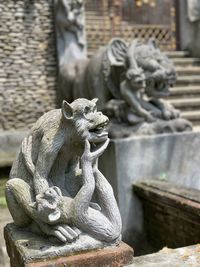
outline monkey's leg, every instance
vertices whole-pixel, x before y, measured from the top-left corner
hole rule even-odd
[[[85,212],[87,213],[89,206],[91,200],[95,189],[95,182],[93,174],[92,165],[90,162],[86,161],[84,161],[82,165],[83,177],[83,185],[75,197],[73,203],[75,210],[78,216]]]
[[[32,220],[30,215],[32,208],[28,205],[34,202],[34,198],[33,191],[29,185],[23,180],[18,178],[13,178],[15,179],[11,179],[6,183],[6,187],[5,191],[8,207],[15,223],[17,225],[21,227],[25,227],[29,225],[30,224]]]
[[[54,236],[60,240],[64,242],[71,242],[79,236],[80,232],[76,233],[77,228],[74,230],[66,226],[58,225],[49,225],[43,222],[38,214],[37,210],[34,206],[35,196],[33,191],[31,187],[24,180],[17,178],[13,178],[8,181],[6,185],[6,197],[9,209],[15,223],[17,225],[21,227],[28,227],[31,223],[32,229],[36,232],[41,231],[47,235]]]
[[[96,190],[99,200],[102,210],[103,214],[108,218],[110,222],[116,230],[120,235],[122,225],[120,212],[119,211],[118,207],[113,191],[112,187],[110,184],[101,172],[97,169],[96,169],[94,173],[96,184]]]
[[[99,211],[95,210],[96,209],[89,208],[89,204],[93,195],[95,187],[95,181],[92,167],[92,163],[85,161],[82,165],[84,183],[82,187],[74,199],[72,206],[74,224],[79,228],[95,237],[100,240],[108,242],[112,242],[120,236],[121,228],[121,224],[117,228],[116,225],[118,223],[113,223],[108,215],[109,214],[104,214]],[[114,216],[112,213],[112,219]],[[113,207],[111,205],[110,209]],[[109,212],[107,208],[107,213]],[[116,213],[116,208],[115,211]],[[117,216],[118,218],[118,213]]]

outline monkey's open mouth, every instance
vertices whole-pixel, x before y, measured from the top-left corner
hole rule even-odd
[[[156,82],[155,84],[155,88],[157,92],[158,92],[162,95],[164,96],[168,96],[169,94],[169,86],[167,82]]]
[[[89,131],[91,134],[97,136],[95,137],[102,139],[100,138],[104,138],[108,136],[108,132],[107,129],[108,123],[109,121],[107,120],[103,122],[90,129]]]
[[[156,98],[165,97],[169,96],[170,92],[169,90],[170,86],[166,81],[158,81],[154,80],[154,81],[149,87],[147,86],[146,92],[149,97],[154,97]]]
[[[101,123],[94,127],[89,130],[90,133],[93,133],[100,134],[105,131],[106,131],[108,123],[108,121],[104,121],[106,122]]]

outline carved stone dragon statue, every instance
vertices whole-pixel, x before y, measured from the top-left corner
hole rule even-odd
[[[99,99],[99,107],[111,120],[111,125],[109,130],[111,138],[142,134],[151,134],[171,132],[178,132],[191,130],[192,126],[190,122],[180,117],[180,112],[162,98],[164,98],[169,95],[169,88],[175,84],[176,80],[176,72],[173,64],[169,58],[157,48],[155,43],[152,39],[146,44],[141,43],[140,41],[136,40],[127,45],[125,41],[119,38],[113,38],[107,47],[101,48],[91,59],[74,61],[70,66],[62,70],[60,74],[61,80],[59,91],[61,98],[70,101],[79,97],[86,97],[90,99],[97,96]]]

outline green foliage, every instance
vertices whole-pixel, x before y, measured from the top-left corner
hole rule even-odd
[[[5,198],[5,186],[7,179],[8,178],[1,178],[0,181],[0,209],[1,207],[5,207],[7,206]]]
[[[7,205],[5,197],[0,197],[0,208],[4,208],[8,206]]]
[[[163,172],[164,173],[160,173],[159,178],[159,180],[166,181],[168,180],[167,174]]]

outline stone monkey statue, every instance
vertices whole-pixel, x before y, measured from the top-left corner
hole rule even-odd
[[[126,79],[120,83],[120,92],[123,100],[126,102],[127,106],[127,112],[126,117],[130,124],[132,123],[135,124],[135,123],[145,121],[152,122],[155,120],[149,111],[146,110],[142,105],[144,101],[143,102],[143,97],[145,84],[145,80],[144,75],[142,69],[137,69],[139,70],[128,70],[126,74]]]
[[[9,180],[6,185],[6,197],[9,209],[16,225],[20,227],[29,227],[33,231],[42,232],[47,235],[56,237],[63,242],[72,242],[76,240],[83,231],[97,239],[110,243],[114,242],[120,238],[121,228],[121,218],[113,192],[112,188],[103,175],[98,169],[97,162],[98,158],[104,151],[109,143],[108,134],[106,127],[108,123],[108,118],[100,112],[97,112],[96,104],[97,100],[77,99],[70,104],[63,100],[62,108],[50,111],[42,116],[33,127],[29,136],[24,139],[21,149],[12,167]],[[92,204],[91,200],[95,190],[99,200],[98,204]]]
[[[130,123],[134,123],[138,122],[145,121],[151,122],[155,120],[149,111],[146,110],[143,106],[143,95],[145,90],[146,84],[145,74],[142,68],[137,66],[138,65],[134,56],[134,50],[137,43],[136,41],[131,43],[127,50],[127,54],[126,59],[127,70],[125,74],[125,78],[120,84],[120,91],[122,99],[126,102],[127,106],[127,119]],[[128,110],[128,106],[130,110],[129,112]]]

